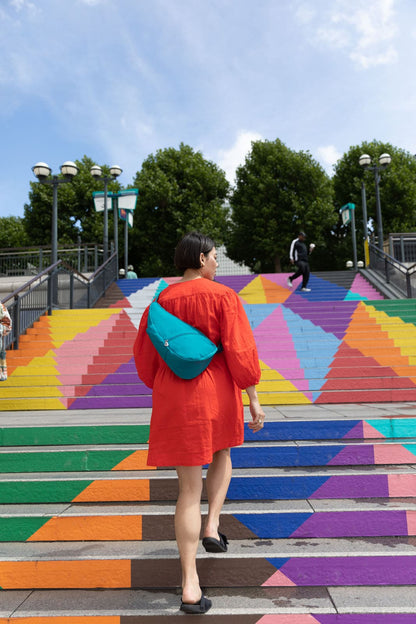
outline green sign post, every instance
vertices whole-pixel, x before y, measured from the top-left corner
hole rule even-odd
[[[348,225],[351,221],[351,226],[353,249],[353,260],[354,270],[357,271],[357,250],[356,239],[355,216],[355,203],[348,203],[340,209],[343,225]]]

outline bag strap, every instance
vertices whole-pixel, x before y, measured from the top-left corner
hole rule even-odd
[[[159,296],[162,291],[162,289],[160,292],[155,295],[150,305],[154,303],[158,303],[159,306],[158,300]],[[220,341],[219,345],[217,345],[218,354],[219,353],[223,351],[223,347]],[[190,327],[193,327],[191,328],[196,329],[194,326],[181,319],[180,319],[181,321]],[[168,313],[177,318],[180,318],[178,317],[170,312]]]

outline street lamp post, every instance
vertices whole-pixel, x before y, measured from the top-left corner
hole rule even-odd
[[[38,179],[40,183],[51,185],[53,189],[52,222],[51,227],[51,265],[55,264],[58,260],[58,185],[70,182],[78,172],[78,167],[73,161],[67,161],[61,166],[60,170],[63,177],[56,175],[52,175],[51,169],[46,163],[40,162],[33,166],[32,170],[34,174]],[[52,280],[52,303],[57,304],[57,281],[54,277]]]
[[[383,233],[382,218],[379,188],[380,176],[380,171],[386,168],[391,162],[391,156],[384,152],[379,158],[378,165],[372,164],[371,157],[367,154],[360,155],[359,162],[360,166],[367,170],[373,171],[375,180],[376,202],[377,225],[378,243],[378,247],[383,251],[383,239],[384,241]]]
[[[113,165],[110,169],[110,176],[102,175],[102,169],[99,165],[95,165],[91,168],[90,172],[93,177],[98,180],[102,180],[104,183],[104,223],[103,246],[103,257],[104,263],[108,258],[108,213],[107,206],[108,186],[108,182],[114,180],[122,173],[122,169],[117,165]]]

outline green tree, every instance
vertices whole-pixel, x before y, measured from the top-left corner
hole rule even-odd
[[[374,172],[366,171],[359,165],[359,157],[363,154],[370,154],[373,164],[378,164],[378,160],[381,154],[388,153],[392,159],[391,164],[384,170],[380,172],[380,181],[379,186],[383,228],[385,240],[389,233],[416,231],[416,161],[413,155],[388,143],[373,140],[350,148],[336,164],[333,180],[336,209],[349,202],[356,204],[356,220],[357,240],[358,246],[363,237],[362,202],[361,183],[365,183],[367,214],[370,225],[377,232],[377,226]],[[351,237],[350,233],[350,225],[345,228],[339,227],[338,232],[340,238],[348,233],[348,241]]]
[[[92,192],[103,190],[103,183],[94,179],[90,173],[91,166],[96,163],[86,156],[80,161],[75,161],[79,169],[77,174],[70,183],[59,185],[58,190],[58,244],[76,244],[80,235],[83,242],[101,242],[103,237],[103,215],[95,211]],[[30,244],[43,245],[51,244],[51,217],[53,196],[52,186],[31,181],[31,189],[29,193],[30,204],[25,205],[24,212],[24,225]],[[112,220],[111,201],[109,201],[109,239],[112,239]],[[108,191],[118,191],[120,187],[119,182],[115,181],[108,185]],[[109,167],[102,166],[103,174],[109,175]]]
[[[333,198],[331,181],[319,164],[305,151],[296,152],[285,146],[279,139],[273,141],[257,141],[252,143],[252,148],[243,165],[237,169],[236,186],[231,198],[232,216],[231,230],[227,242],[227,253],[234,261],[243,262],[256,272],[277,272],[289,267],[289,253],[290,243],[301,229],[307,233],[310,242],[314,241],[317,246],[314,256],[314,269],[320,263],[320,249],[326,246],[333,225],[337,218],[333,206]]]
[[[205,159],[202,154],[181,143],[179,149],[169,148],[157,151],[155,155],[149,155],[136,175],[133,185],[139,189],[138,201],[134,216],[134,227],[129,233],[129,258],[140,275],[175,275],[173,263],[174,248],[182,235],[193,229],[202,231],[213,237],[219,243],[223,242],[227,227],[228,209],[225,204],[229,187],[224,172],[212,162]]]
[[[23,247],[29,244],[24,226],[23,220],[21,217],[9,216],[9,217],[0,217],[0,248],[14,248]]]

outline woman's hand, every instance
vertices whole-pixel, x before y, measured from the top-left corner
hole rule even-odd
[[[250,403],[249,407],[252,418],[252,422],[247,423],[249,427],[254,433],[262,429],[264,425],[265,415],[258,398],[257,393],[255,386],[252,386],[248,388],[247,387],[246,391],[248,395]]]

